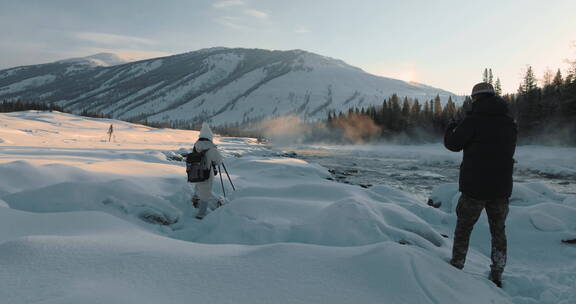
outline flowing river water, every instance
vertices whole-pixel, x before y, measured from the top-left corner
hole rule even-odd
[[[427,145],[381,145],[367,146],[305,145],[294,146],[283,150],[286,156],[294,157],[322,165],[330,170],[333,179],[340,182],[367,187],[377,184],[386,184],[415,195],[425,203],[434,187],[446,183],[457,183],[462,154],[448,151],[438,144]],[[576,149],[570,148],[526,147],[518,147],[516,159],[518,163],[515,167],[514,182],[537,182],[545,184],[557,192],[565,194],[576,194]]]

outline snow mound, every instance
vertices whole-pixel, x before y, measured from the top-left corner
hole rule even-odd
[[[5,201],[0,199],[0,207],[3,208],[9,208],[9,206]]]
[[[562,203],[565,205],[569,206],[576,207],[576,196],[574,197],[566,197]]]
[[[24,190],[40,188],[67,181],[86,181],[98,179],[98,175],[81,170],[74,167],[58,164],[50,164],[43,166],[36,166],[27,161],[13,161],[15,162],[3,163],[0,164],[0,175],[5,176],[9,176],[12,178],[3,180],[0,186],[0,193],[16,193]]]
[[[307,242],[318,244],[334,246],[355,246],[386,241],[392,241],[404,244],[412,244],[424,248],[429,248],[433,246],[440,247],[446,245],[443,238],[427,223],[403,207],[392,204],[375,204],[370,202],[347,199],[343,199],[332,204],[324,209],[316,216],[308,218],[302,225],[296,227],[294,234],[308,239]]]
[[[172,206],[169,202],[159,197],[146,194],[147,191],[138,185],[125,180],[118,179],[104,182],[65,182],[33,190],[20,192],[2,197],[13,208],[33,212],[61,212],[91,210],[102,210],[125,217],[134,216],[140,219],[166,225],[176,223],[180,215],[180,211]]]
[[[563,222],[559,219],[542,212],[534,212],[530,214],[530,219],[535,228],[541,231],[547,232],[560,231],[567,229]]]
[[[143,231],[134,225],[118,218],[101,212],[85,211],[80,212],[58,213],[34,213],[16,210],[4,207],[0,209],[0,243],[15,239],[24,238],[31,236],[50,235],[69,236],[123,234],[139,234]]]

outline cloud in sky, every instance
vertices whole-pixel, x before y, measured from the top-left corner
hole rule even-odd
[[[246,15],[260,19],[268,19],[269,16],[268,13],[261,11],[253,9],[246,9],[243,11]]]
[[[108,45],[148,45],[148,46],[156,44],[156,42],[152,40],[138,37],[122,35],[106,33],[90,32],[79,32],[74,34],[75,38],[99,44]]]
[[[268,20],[269,14],[263,11],[248,7],[244,1],[240,0],[226,0],[213,3],[212,7],[219,11],[225,12],[223,14],[214,18],[213,21],[233,30],[242,30],[240,31],[255,30],[259,29],[254,22]]]
[[[241,0],[226,0],[224,1],[220,1],[213,4],[212,7],[219,9],[228,8],[228,7],[243,6],[244,4],[245,3]]]
[[[303,34],[310,33],[310,31],[307,27],[303,26],[297,26],[294,31],[296,33]]]
[[[216,22],[229,28],[236,30],[248,30],[251,29],[247,26],[242,24],[242,20],[240,18],[232,16],[222,16],[215,19]]]

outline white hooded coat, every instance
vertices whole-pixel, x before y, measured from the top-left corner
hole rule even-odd
[[[204,123],[201,130],[198,141],[193,145],[197,152],[207,151],[205,155],[207,163],[209,163],[212,169],[212,165],[217,166],[215,167],[222,165],[222,157],[217,148],[212,142],[213,134],[208,125]],[[211,170],[209,179],[205,181],[201,182],[195,183],[195,196],[197,196],[199,200],[203,202],[208,203],[213,200],[212,189],[212,185],[214,177],[214,170]],[[203,138],[209,140],[199,140]]]

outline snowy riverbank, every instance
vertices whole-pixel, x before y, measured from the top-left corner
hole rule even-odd
[[[486,220],[482,217],[473,235],[469,260],[464,271],[458,271],[447,264],[455,219],[453,208],[458,195],[455,185],[447,183],[436,188],[432,196],[443,205],[438,209],[429,207],[416,195],[385,185],[375,185],[367,189],[328,180],[331,176],[327,169],[301,160],[277,156],[277,152],[250,139],[220,138],[216,142],[226,157],[225,161],[238,191],[232,193],[228,186],[229,203],[215,211],[202,221],[195,220],[190,203],[191,189],[185,180],[184,164],[166,159],[170,152],[190,148],[198,132],[164,129],[154,129],[117,121],[84,118],[60,113],[20,112],[0,116],[0,298],[9,303],[350,303],[570,303],[575,301],[576,247],[559,243],[561,238],[576,237],[576,197],[557,193],[538,183],[516,184],[508,225],[510,248],[510,265],[503,277],[505,286],[502,291],[485,279],[489,263],[489,235]],[[112,143],[106,141],[106,132],[112,122],[117,136]],[[220,184],[213,188],[221,193]]]

